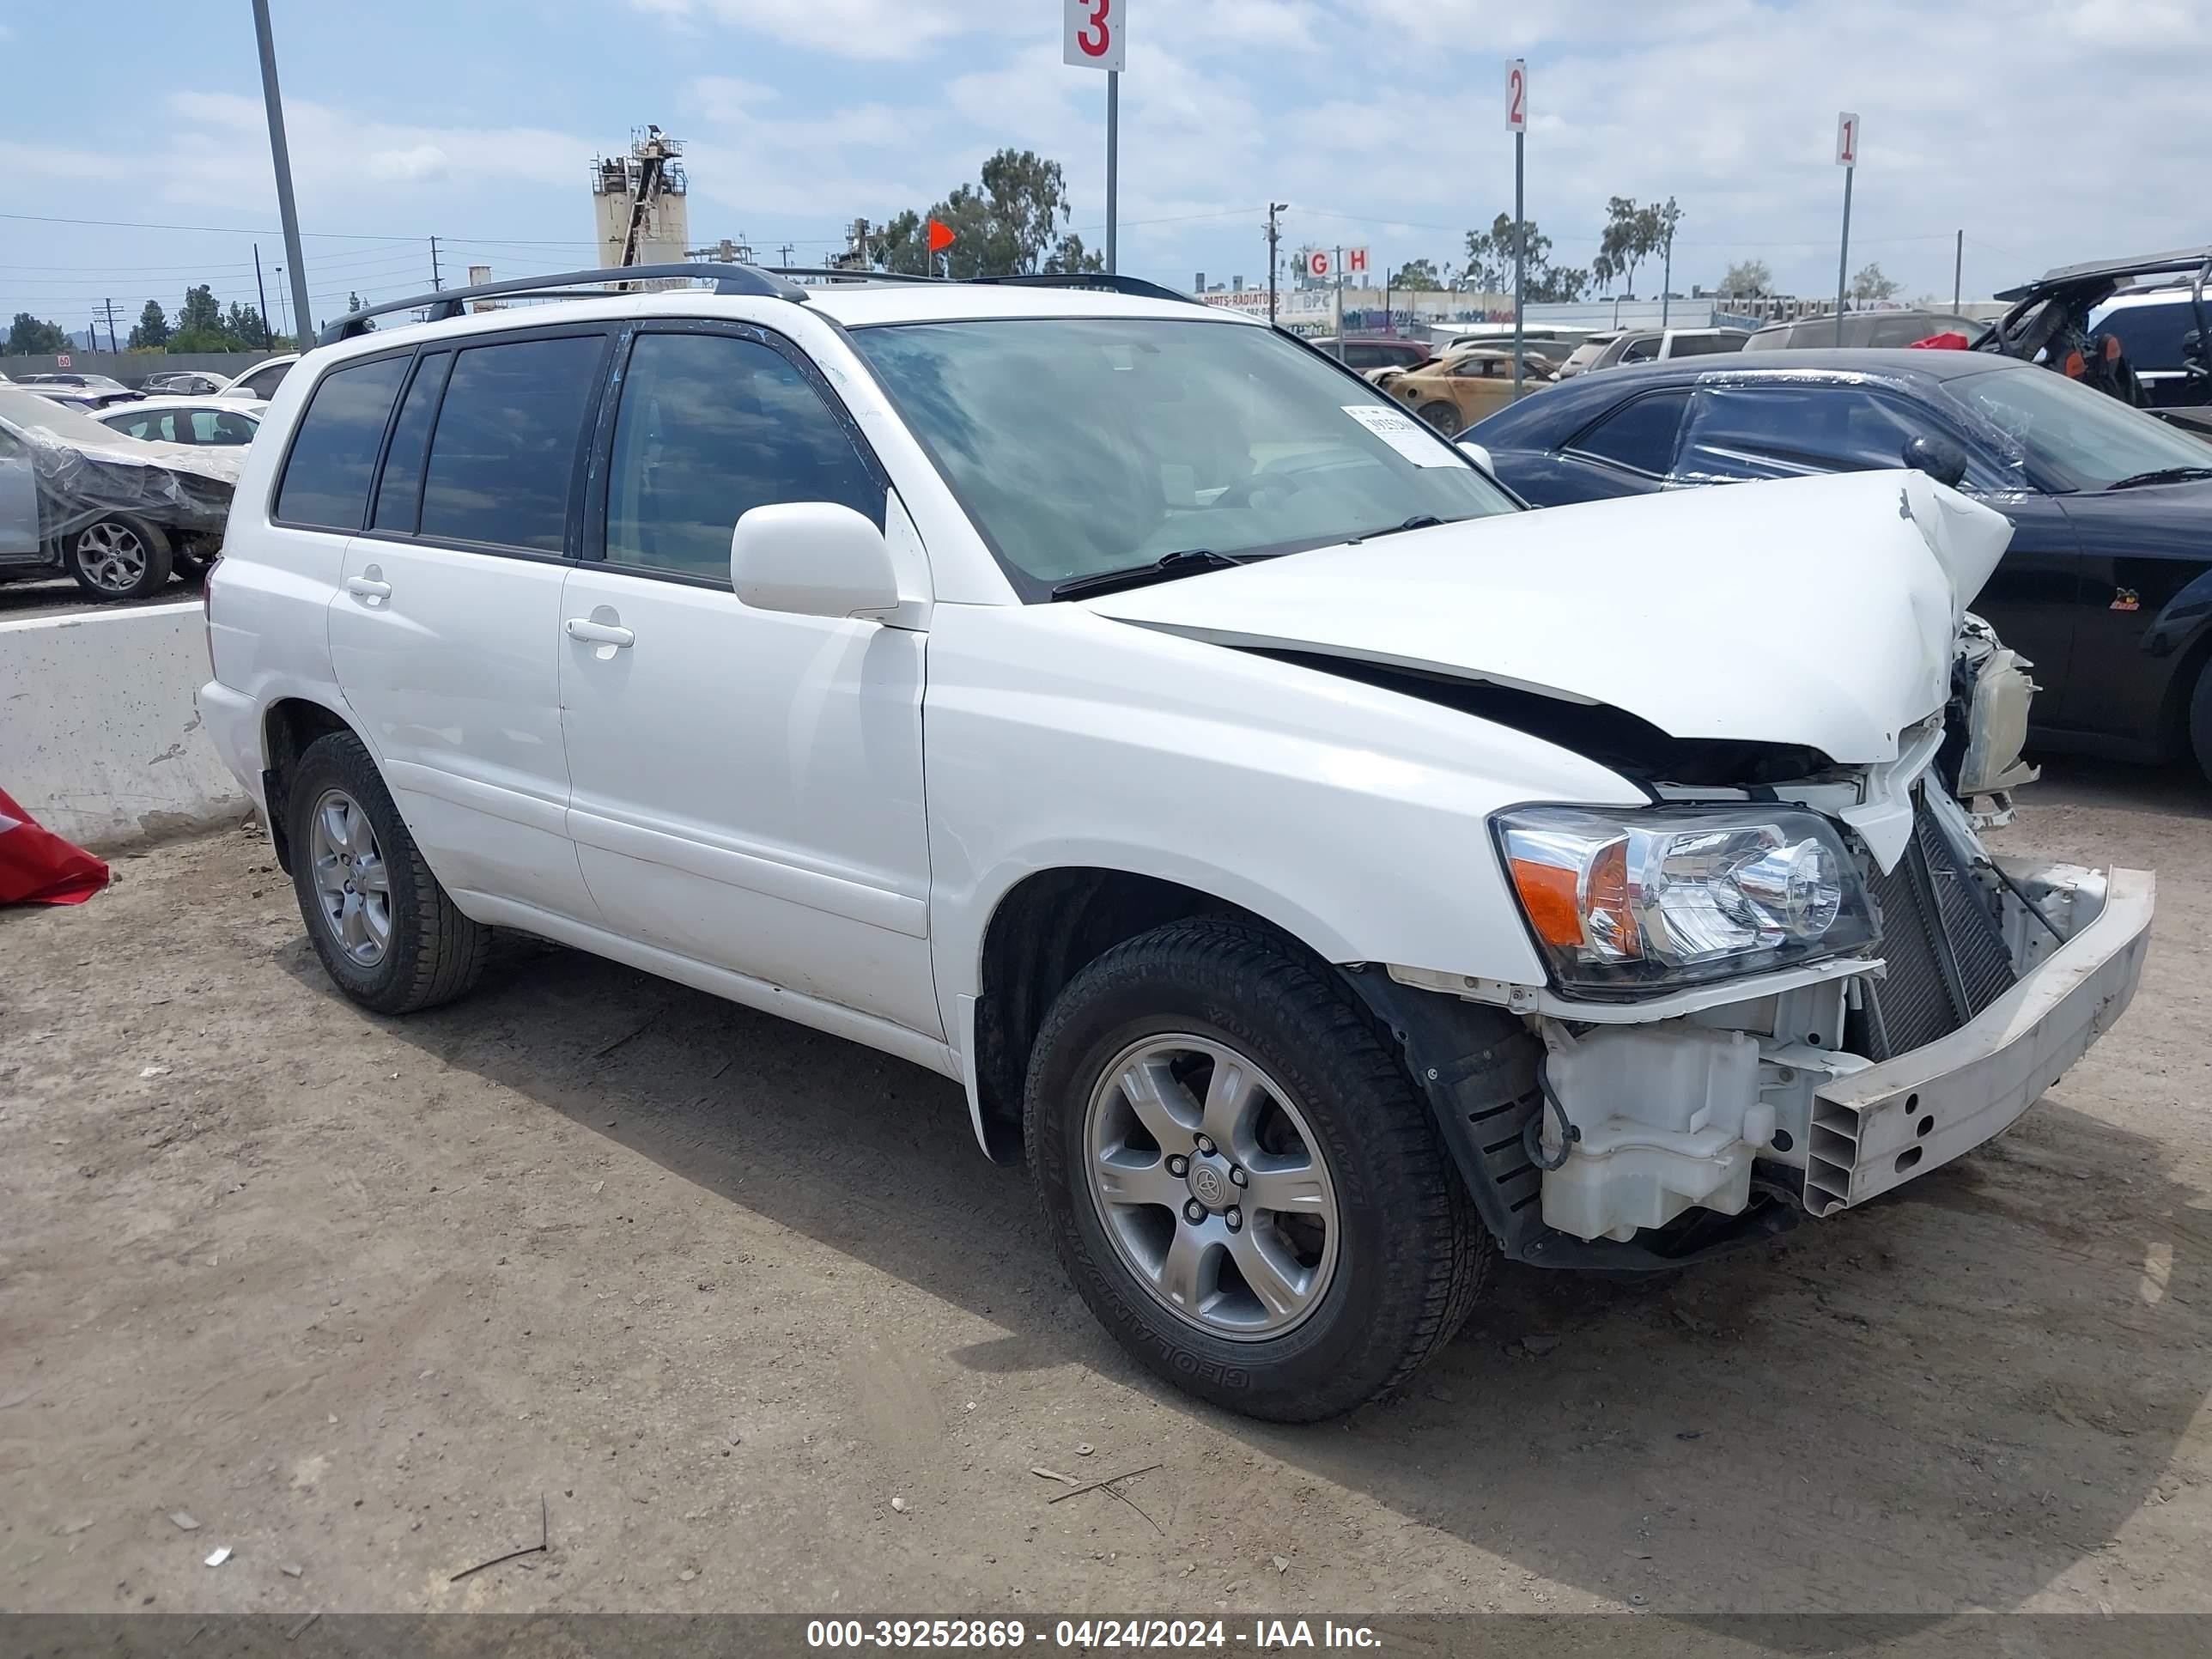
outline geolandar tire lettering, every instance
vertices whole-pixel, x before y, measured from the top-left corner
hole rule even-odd
[[[1171,924],[1115,947],[1075,976],[1049,1012],[1033,1052],[1024,1109],[1030,1166],[1056,1249],[1091,1310],[1136,1358],[1174,1384],[1246,1414],[1289,1422],[1335,1416],[1401,1384],[1451,1336],[1472,1304],[1494,1254],[1409,1079],[1332,971],[1261,927],[1235,920],[1200,919]]]
[[[385,1015],[410,1012],[459,997],[474,985],[484,965],[492,931],[464,916],[431,873],[364,745],[351,732],[333,732],[311,744],[293,770],[285,800],[294,883],[310,939],[328,974],[349,999]]]

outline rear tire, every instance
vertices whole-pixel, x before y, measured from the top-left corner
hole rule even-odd
[[[1448,437],[1460,430],[1463,423],[1456,405],[1439,400],[1423,406],[1419,411],[1419,417]]]
[[[62,538],[64,568],[84,592],[102,601],[123,602],[144,599],[166,586],[172,573],[173,550],[169,540],[160,529],[142,520],[111,514],[68,533]]]
[[[463,915],[429,871],[366,748],[352,732],[331,732],[316,740],[302,754],[288,784],[286,817],[295,890],[309,937],[331,979],[349,999],[377,1013],[393,1015],[415,1012],[459,997],[473,987],[485,964],[493,931]]]
[[[1411,1082],[1358,1006],[1326,966],[1253,923],[1208,918],[1175,922],[1117,946],[1082,970],[1054,1003],[1031,1054],[1024,1124],[1033,1176],[1057,1252],[1091,1311],[1138,1360],[1186,1391],[1246,1415],[1290,1423],[1328,1419],[1402,1384],[1456,1332],[1480,1290],[1495,1251]],[[1247,1087],[1261,1103],[1243,1130],[1224,1136],[1213,1109],[1219,1066],[1249,1067]],[[1169,1127],[1155,1136],[1139,1125],[1147,1115]],[[1139,1107],[1147,1079],[1165,1079]]]

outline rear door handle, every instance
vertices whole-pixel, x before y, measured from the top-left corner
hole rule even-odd
[[[565,628],[568,636],[579,641],[611,646],[619,648],[634,645],[635,635],[629,629],[582,618],[566,619]]]
[[[386,582],[362,576],[354,576],[346,578],[345,586],[349,592],[359,597],[380,599],[389,599],[392,592],[392,586]]]

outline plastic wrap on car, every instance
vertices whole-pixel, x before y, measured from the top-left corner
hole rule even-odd
[[[112,514],[124,514],[181,532],[220,535],[248,451],[244,446],[205,447],[137,440],[111,432],[98,422],[29,393],[0,389],[0,417],[26,447],[37,485],[42,540],[57,540]]]

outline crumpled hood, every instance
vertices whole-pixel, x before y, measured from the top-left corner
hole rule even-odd
[[[1295,649],[1476,680],[1628,711],[1678,738],[1720,738],[1812,746],[1839,763],[1869,765],[1897,757],[1901,732],[1943,707],[1960,619],[2010,540],[2008,520],[1916,471],[1889,471],[1676,492],[1489,518],[1313,551],[1085,600],[1095,613],[1223,645]]]

